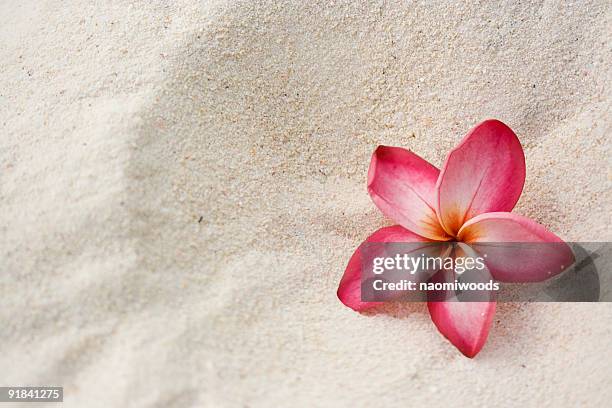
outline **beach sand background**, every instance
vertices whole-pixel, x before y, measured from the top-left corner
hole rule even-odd
[[[447,153],[474,124],[495,117],[514,128],[526,150],[527,184],[515,212],[534,218],[568,241],[611,241],[612,171],[610,160],[612,3],[608,1],[365,2],[181,1],[172,2],[0,1],[0,385],[62,385],[66,407],[139,407],[402,406],[604,406],[612,400],[612,307],[608,304],[500,304],[486,347],[474,360],[465,358],[435,330],[424,304],[388,305],[379,312],[363,316],[341,305],[335,291],[351,253],[368,234],[388,223],[367,196],[366,175],[370,154],[379,143],[409,148],[439,167]]]

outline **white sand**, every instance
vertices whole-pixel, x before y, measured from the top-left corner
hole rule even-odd
[[[472,5],[384,1],[369,5],[262,2],[110,2],[4,1],[0,4],[0,300],[0,385],[64,385],[66,407],[160,407],[383,406],[392,402],[402,406],[605,406],[612,398],[612,306],[608,304],[501,304],[487,345],[474,361],[462,357],[434,328],[423,305],[388,306],[385,313],[362,316],[342,306],[334,292],[352,251],[370,233],[387,222],[368,198],[365,185],[369,156],[378,143],[409,147],[436,165],[472,125],[488,117],[500,118],[514,128],[526,148],[528,181],[517,211],[540,221],[567,240],[611,241],[612,169],[610,161],[612,4],[608,1],[484,2]]]

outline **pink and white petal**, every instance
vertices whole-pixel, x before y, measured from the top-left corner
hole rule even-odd
[[[444,336],[467,357],[472,358],[481,350],[485,343],[493,320],[496,306],[496,302],[471,302],[449,301],[447,302],[428,302],[428,307],[430,314],[432,320],[440,332]]]
[[[557,236],[538,223],[526,217],[511,213],[497,212],[482,214],[468,221],[460,230],[458,236],[459,240],[468,244],[479,253],[486,256],[485,262],[493,277],[497,280],[504,282],[537,282],[542,281],[558,274],[574,263],[574,255],[570,247]]]
[[[373,201],[385,215],[412,232],[427,238],[437,240],[448,240],[449,238],[440,225],[434,209],[436,193],[435,187],[440,170],[415,154],[403,148],[383,146],[379,146],[373,154],[368,173],[368,190]]]
[[[361,287],[362,257],[361,250],[365,244],[375,242],[422,242],[427,240],[422,237],[407,230],[401,226],[395,225],[381,228],[368,237],[355,251],[349,261],[338,288],[337,293],[339,300],[347,306],[356,311],[362,311],[382,303],[380,302],[361,302]]]
[[[469,132],[458,146],[449,153],[442,168],[436,187],[437,191],[437,214],[441,224],[448,234],[455,236],[463,224],[470,219],[482,213],[512,210],[522,191],[525,179],[525,160],[523,150],[517,137],[509,127],[497,120],[488,120],[479,124]]]

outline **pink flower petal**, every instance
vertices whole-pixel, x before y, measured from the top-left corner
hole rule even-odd
[[[454,236],[466,221],[482,213],[498,211],[510,211],[516,203],[521,193],[525,178],[525,159],[519,140],[511,129],[498,120],[487,120],[478,125],[468,133],[461,143],[448,154],[437,182],[437,213],[440,221],[446,232]]]
[[[368,237],[357,249],[353,254],[349,261],[337,291],[337,295],[341,302],[352,309],[357,311],[361,311],[380,304],[382,302],[361,302],[361,276],[362,266],[361,249],[364,244],[374,242],[422,242],[427,240],[420,236],[413,233],[398,225],[395,226],[385,227],[378,230]]]
[[[486,341],[495,311],[496,306],[496,302],[471,302],[450,301],[446,302],[428,302],[428,307],[432,320],[440,332],[456,347],[466,356],[472,358],[481,350]]]
[[[407,229],[424,237],[437,240],[445,240],[450,239],[440,225],[434,209],[436,192],[435,187],[439,172],[437,168],[413,153],[405,149],[396,147],[379,146],[373,154],[368,174],[368,190],[373,201],[384,214]]]
[[[574,256],[570,247],[554,234],[541,225],[526,217],[515,214],[502,212],[480,214],[466,223],[460,230],[458,236],[459,240],[468,244],[481,254],[487,254],[485,262],[493,277],[497,280],[505,282],[538,282],[551,277],[561,272],[574,263]]]

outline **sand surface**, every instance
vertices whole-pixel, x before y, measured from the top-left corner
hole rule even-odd
[[[495,116],[515,129],[527,153],[527,184],[516,211],[537,220],[567,240],[608,241],[612,240],[611,91],[612,4],[608,1],[436,2],[305,2],[181,1],[175,2],[3,1],[0,9],[0,385],[63,385],[66,407],[150,407],[401,406],[605,406],[612,398],[612,306],[608,304],[500,304],[487,345],[474,361],[465,358],[436,331],[423,304],[389,305],[377,314],[361,315],[344,307],[336,298],[336,288],[352,251],[370,232],[389,223],[370,201],[365,186],[370,154],[379,143],[410,148],[439,167],[447,151],[477,122]]]

